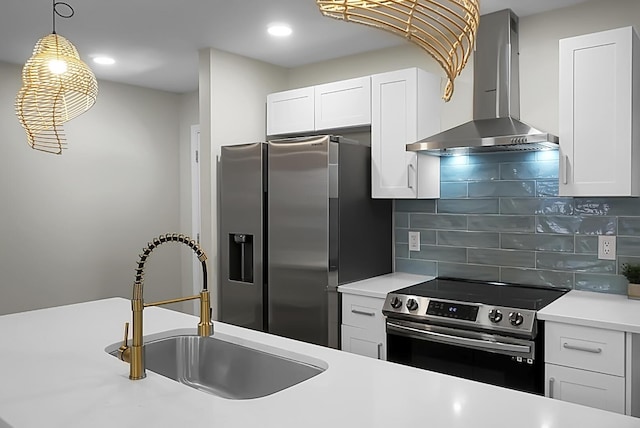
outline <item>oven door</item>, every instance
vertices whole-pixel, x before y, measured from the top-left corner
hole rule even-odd
[[[388,319],[386,324],[387,336],[387,359],[393,362],[504,387],[544,395],[544,367],[543,360],[537,352],[534,341],[452,328],[393,319]]]

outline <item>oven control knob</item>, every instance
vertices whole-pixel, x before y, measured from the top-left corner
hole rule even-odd
[[[492,309],[489,313],[489,315],[488,315],[491,322],[496,323],[500,322],[503,318],[503,315],[501,311],[497,309]]]
[[[391,307],[395,309],[397,309],[401,307],[402,305],[402,300],[396,296],[394,297],[393,297],[390,303]]]
[[[517,326],[521,325],[523,323],[524,319],[521,313],[517,312],[511,312],[509,315],[509,320],[512,325]]]
[[[415,311],[417,308],[418,310],[418,302],[414,299],[409,299],[407,302],[406,306],[409,311]]]

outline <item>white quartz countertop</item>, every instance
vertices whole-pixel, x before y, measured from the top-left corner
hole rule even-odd
[[[116,298],[10,315],[0,316],[0,426],[61,428],[82,427],[211,427],[222,428],[355,427],[378,428],[417,426],[439,428],[499,428],[640,427],[640,419],[625,416],[372,359],[219,323],[214,324],[217,334],[234,336],[239,340],[273,347],[323,360],[329,366],[325,372],[295,386],[266,397],[247,400],[229,400],[201,392],[148,371],[146,380],[129,381],[127,365],[104,351],[106,347],[121,340],[123,322],[130,319],[130,303],[126,299]],[[181,328],[194,328],[197,322],[195,317],[160,308],[147,308],[145,312],[145,335]]]
[[[381,298],[385,298],[388,293],[392,291],[413,285],[433,279],[435,277],[399,272],[395,272],[342,285],[338,287],[338,291],[344,293]]]
[[[584,291],[572,290],[538,312],[538,318],[546,321],[550,321],[623,331],[634,333],[640,333],[640,300],[629,299],[625,296]]]

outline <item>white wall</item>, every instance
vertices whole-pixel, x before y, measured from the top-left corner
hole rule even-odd
[[[225,145],[238,144],[266,140],[266,95],[286,88],[287,71],[282,68],[244,57],[214,49],[205,49],[200,51],[200,115],[202,162],[201,167],[202,225],[202,246],[209,256],[209,282],[214,304],[214,318],[217,318],[217,289],[218,267],[217,204],[216,200],[217,176],[216,160],[220,153],[220,146]]]
[[[147,242],[159,234],[178,231],[180,224],[179,193],[179,95],[101,81],[98,101],[92,109],[66,125],[69,147],[60,157],[28,148],[25,135],[13,111],[13,102],[20,85],[20,66],[0,63],[0,133],[2,152],[0,161],[0,314],[8,313],[114,296],[130,297],[138,255]],[[178,248],[159,248],[147,262],[145,296],[149,301],[178,295],[180,291],[180,257]]]
[[[197,239],[192,234],[192,200],[191,153],[191,147],[192,127],[199,124],[199,104],[198,90],[179,95],[179,126],[180,156],[179,160],[180,176],[180,195],[179,199],[180,219],[180,227],[179,232]],[[182,296],[194,294],[192,269],[194,254],[188,251],[182,251],[181,270]],[[191,313],[197,302],[186,302],[181,305],[175,305],[185,311]]]

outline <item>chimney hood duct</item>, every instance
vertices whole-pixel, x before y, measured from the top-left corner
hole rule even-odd
[[[476,42],[476,51],[474,55],[473,120],[461,125],[406,146],[406,151],[418,151],[440,156],[458,154],[521,150],[541,150],[558,148],[558,137],[534,128],[520,121],[519,90],[519,68],[518,17],[509,9],[481,16]]]

